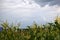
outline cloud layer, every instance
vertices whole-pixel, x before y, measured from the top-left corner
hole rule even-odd
[[[7,8],[14,8],[18,7],[23,8],[36,8],[40,6],[33,1],[31,0],[1,0],[0,7]]]
[[[51,6],[56,5],[60,6],[60,0],[35,0],[35,2],[42,6],[48,5],[47,4]]]

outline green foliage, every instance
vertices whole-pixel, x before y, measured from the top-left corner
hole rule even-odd
[[[60,40],[60,22],[59,24],[60,19],[58,22],[57,18],[54,23],[49,23],[46,25],[44,25],[40,26],[35,23],[31,26],[27,26],[29,27],[26,29],[21,29],[19,28],[20,24],[15,25],[11,24],[13,25],[10,25],[6,22],[5,22],[2,24],[1,24],[3,28],[3,29],[0,33],[0,40]]]

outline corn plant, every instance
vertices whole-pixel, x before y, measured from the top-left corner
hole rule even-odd
[[[20,24],[14,25],[15,24],[9,25],[9,23],[7,21],[1,24],[0,31],[0,40],[60,40],[60,19],[59,18],[55,18],[57,19],[52,23],[49,23],[44,25],[40,25],[40,26],[36,23],[35,23],[31,26],[26,26],[29,28],[23,29],[19,28],[20,26]]]

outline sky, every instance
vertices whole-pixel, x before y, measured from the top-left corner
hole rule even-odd
[[[21,24],[23,27],[21,28],[23,28],[28,25],[31,25],[34,21],[39,24],[43,24],[48,22],[52,22],[57,15],[60,15],[60,0],[0,0],[0,22],[3,22],[7,20],[9,23],[13,23],[11,22],[16,23],[22,22],[21,23]]]

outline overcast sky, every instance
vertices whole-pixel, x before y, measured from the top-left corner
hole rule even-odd
[[[38,23],[43,23],[51,21],[56,17],[54,16],[60,15],[60,0],[0,0],[0,22],[7,20],[10,22],[22,22],[22,24],[27,25],[34,23],[32,22],[35,21]]]

